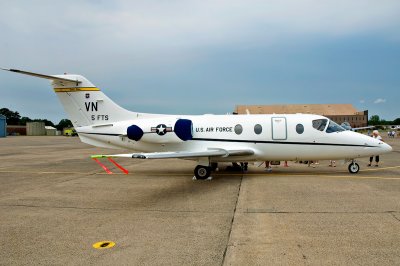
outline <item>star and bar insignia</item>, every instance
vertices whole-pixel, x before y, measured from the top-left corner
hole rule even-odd
[[[151,127],[151,131],[152,133],[156,133],[161,136],[166,134],[168,132],[172,132],[172,127],[168,127],[164,124],[160,124],[155,127]]]

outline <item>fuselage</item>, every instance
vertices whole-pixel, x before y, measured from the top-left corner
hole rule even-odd
[[[130,120],[100,125],[76,128],[79,135],[84,142],[97,146],[112,148],[121,148],[144,152],[157,152],[220,149],[232,150],[249,149],[254,151],[253,155],[235,157],[236,161],[289,160],[313,160],[336,159],[351,159],[381,154],[392,151],[391,147],[383,142],[368,136],[354,132],[345,130],[327,118],[319,115],[299,114],[273,114],[269,115],[211,115],[189,116],[166,115],[154,118]],[[175,137],[173,123],[179,119],[186,119],[192,121],[192,138],[186,142]],[[129,126],[134,125],[144,128],[144,124],[152,128],[153,132],[149,130],[144,133],[147,139],[136,141],[128,138],[126,130]],[[170,129],[162,135],[158,135],[154,128],[161,124]],[[216,157],[211,161],[232,161],[232,158]]]

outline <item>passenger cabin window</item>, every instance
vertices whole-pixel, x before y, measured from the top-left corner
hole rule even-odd
[[[296,131],[298,134],[302,134],[304,131],[304,126],[301,124],[297,124],[296,127]]]
[[[256,124],[254,127],[254,130],[255,134],[259,135],[260,134],[262,133],[262,126],[260,124]]]
[[[320,131],[324,131],[325,128],[327,124],[328,120],[326,119],[316,119],[318,120],[313,120],[312,122],[313,128],[314,128]]]
[[[328,133],[338,132],[345,131],[345,129],[333,121],[331,120],[330,119],[329,124],[326,131]]]
[[[241,125],[239,124],[237,124],[234,128],[235,133],[239,135],[242,133],[243,129]]]

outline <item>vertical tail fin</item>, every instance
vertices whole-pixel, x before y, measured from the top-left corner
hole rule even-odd
[[[62,80],[53,80],[52,85],[64,108],[75,127],[109,123],[124,120],[131,120],[137,118],[140,114],[133,112],[131,112],[121,107],[115,103],[101,91],[83,76],[77,75],[63,75],[58,77],[67,78],[73,80],[78,80],[80,83],[67,82]]]
[[[60,100],[69,118],[75,127],[87,126],[92,125],[108,123],[125,120],[132,120],[141,117],[153,116],[155,115],[132,112],[125,109],[116,104],[87,79],[80,75],[65,74],[63,75],[47,75],[19,70],[13,69],[7,69],[1,68],[4,70],[37,77],[51,80],[53,88]]]

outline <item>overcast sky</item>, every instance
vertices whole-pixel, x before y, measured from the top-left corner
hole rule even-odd
[[[150,1],[108,1],[0,0],[0,66],[50,74],[74,73],[83,75],[100,88],[117,103],[130,110],[145,112],[182,114],[225,113],[233,111],[236,104],[304,104],[351,103],[360,111],[368,108],[370,116],[376,114],[389,121],[400,116],[400,0],[394,0],[308,0],[252,1],[248,0]],[[47,80],[0,71],[0,107],[6,107],[32,118],[47,118],[56,123],[66,116]]]

